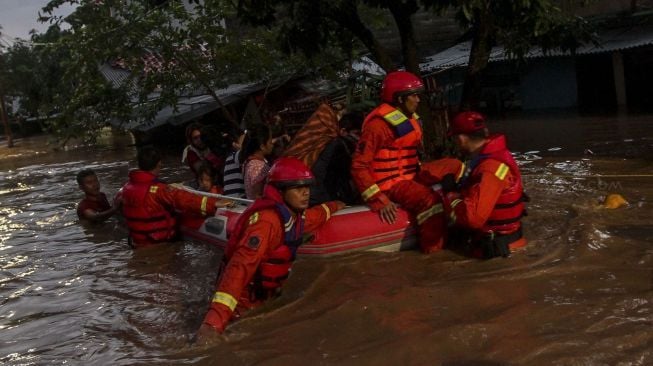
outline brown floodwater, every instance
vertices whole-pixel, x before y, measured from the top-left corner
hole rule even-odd
[[[64,151],[51,151],[41,138],[18,140],[16,149],[0,148],[0,364],[13,365],[569,365],[653,365],[653,116],[589,117],[532,114],[490,124],[493,131],[505,131],[521,165],[527,191],[532,198],[524,224],[530,246],[510,258],[479,261],[446,251],[426,256],[414,251],[395,253],[358,253],[325,259],[298,259],[282,296],[229,327],[226,333],[205,344],[191,343],[212,293],[221,252],[208,244],[183,242],[134,251],[128,248],[124,226],[115,218],[101,225],[80,225],[74,209],[81,196],[74,179],[78,170],[89,167],[97,171],[104,192],[112,196],[123,183],[136,153],[127,138],[106,138],[96,147],[74,146]],[[175,150],[166,157],[163,177],[174,182],[189,177]],[[611,211],[597,207],[599,199],[611,192],[621,193],[631,205]]]

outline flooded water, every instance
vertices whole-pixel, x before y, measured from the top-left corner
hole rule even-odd
[[[221,252],[206,244],[185,242],[134,251],[127,246],[125,228],[115,218],[102,225],[81,226],[76,217],[75,204],[82,198],[74,179],[78,170],[88,167],[97,170],[103,191],[112,196],[123,183],[136,152],[124,142],[109,141],[106,146],[52,152],[38,139],[18,141],[16,149],[0,148],[0,364],[13,365],[392,365],[653,365],[653,144],[653,117],[608,118],[604,117],[530,116],[490,124],[491,129],[505,131],[522,167],[527,190],[532,199],[524,226],[531,245],[508,259],[477,261],[446,251],[427,256],[413,251],[397,253],[359,253],[325,259],[298,260],[282,296],[229,328],[225,334],[205,344],[191,343],[211,296]],[[613,211],[599,208],[597,202],[609,192],[621,193],[631,205]],[[163,177],[173,181],[188,177],[176,154],[169,155]]]

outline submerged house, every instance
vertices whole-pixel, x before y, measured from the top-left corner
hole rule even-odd
[[[576,50],[575,54],[556,52],[543,53],[541,49],[532,49],[521,64],[508,58],[503,47],[495,47],[492,51],[483,84],[482,107],[489,113],[502,113],[511,109],[531,110],[536,109],[573,108],[583,111],[603,112],[620,110],[637,111],[653,111],[653,97],[649,91],[653,81],[653,24],[645,23],[603,30],[598,35],[598,45],[586,44]],[[451,105],[457,104],[460,97],[470,50],[471,42],[463,42],[431,56],[421,66],[424,74],[434,78],[444,90]]]
[[[226,108],[236,118],[241,129],[255,122],[271,122],[275,115],[279,115],[291,133],[298,129],[314,111],[320,102],[326,101],[333,104],[338,103],[345,104],[360,97],[361,90],[357,89],[358,95],[346,95],[352,88],[347,84],[347,80],[335,81],[307,75],[272,81],[262,81],[245,84],[235,84],[213,91],[219,97],[219,102],[210,94],[200,91],[189,96],[179,97],[176,107],[170,106],[161,109],[151,120],[111,121],[113,126],[128,130],[133,134],[139,144],[151,141],[160,141],[182,142],[185,125],[193,121],[215,126],[219,129],[227,131],[233,130],[233,123],[228,121],[220,111]],[[353,75],[360,77],[377,77],[385,72],[368,58],[364,57],[351,65]],[[130,72],[116,65],[107,64],[100,66],[100,73],[117,87],[129,79]],[[158,96],[152,95],[152,100]]]

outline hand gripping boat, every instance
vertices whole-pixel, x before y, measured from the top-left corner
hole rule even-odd
[[[366,206],[358,205],[349,207],[335,213],[328,222],[315,232],[309,234],[304,243],[298,248],[298,256],[303,257],[322,257],[359,251],[398,251],[416,247],[416,231],[406,211],[398,209],[396,222],[392,224],[388,224],[381,221],[378,214],[369,210]],[[218,209],[214,217],[194,217],[188,216],[180,218],[180,230],[184,238],[206,242],[217,245],[222,248],[226,247],[227,240],[239,216],[254,201],[196,191],[186,187],[181,188],[197,194],[236,201],[237,205],[231,208],[224,208]]]

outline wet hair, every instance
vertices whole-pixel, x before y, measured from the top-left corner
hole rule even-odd
[[[272,138],[272,134],[269,126],[264,124],[257,124],[248,129],[245,135],[239,157],[241,164],[245,162],[247,158],[260,149],[261,145],[263,145]]]
[[[202,131],[202,127],[199,123],[193,122],[186,127],[185,134],[187,144],[192,145],[192,133],[197,130]]]
[[[145,171],[150,171],[156,168],[157,164],[162,160],[162,157],[158,150],[151,146],[146,146],[139,149],[137,153],[138,168]]]
[[[86,177],[96,175],[96,173],[91,169],[84,169],[80,171],[79,171],[76,176],[76,180],[79,185],[81,185]]]
[[[199,178],[204,174],[206,174],[211,178],[211,182],[215,180],[215,171],[213,167],[206,161],[202,161],[198,167],[196,176],[199,182]]]
[[[361,112],[348,112],[342,116],[339,122],[339,127],[344,129],[348,132],[354,130],[361,130],[365,115]]]

